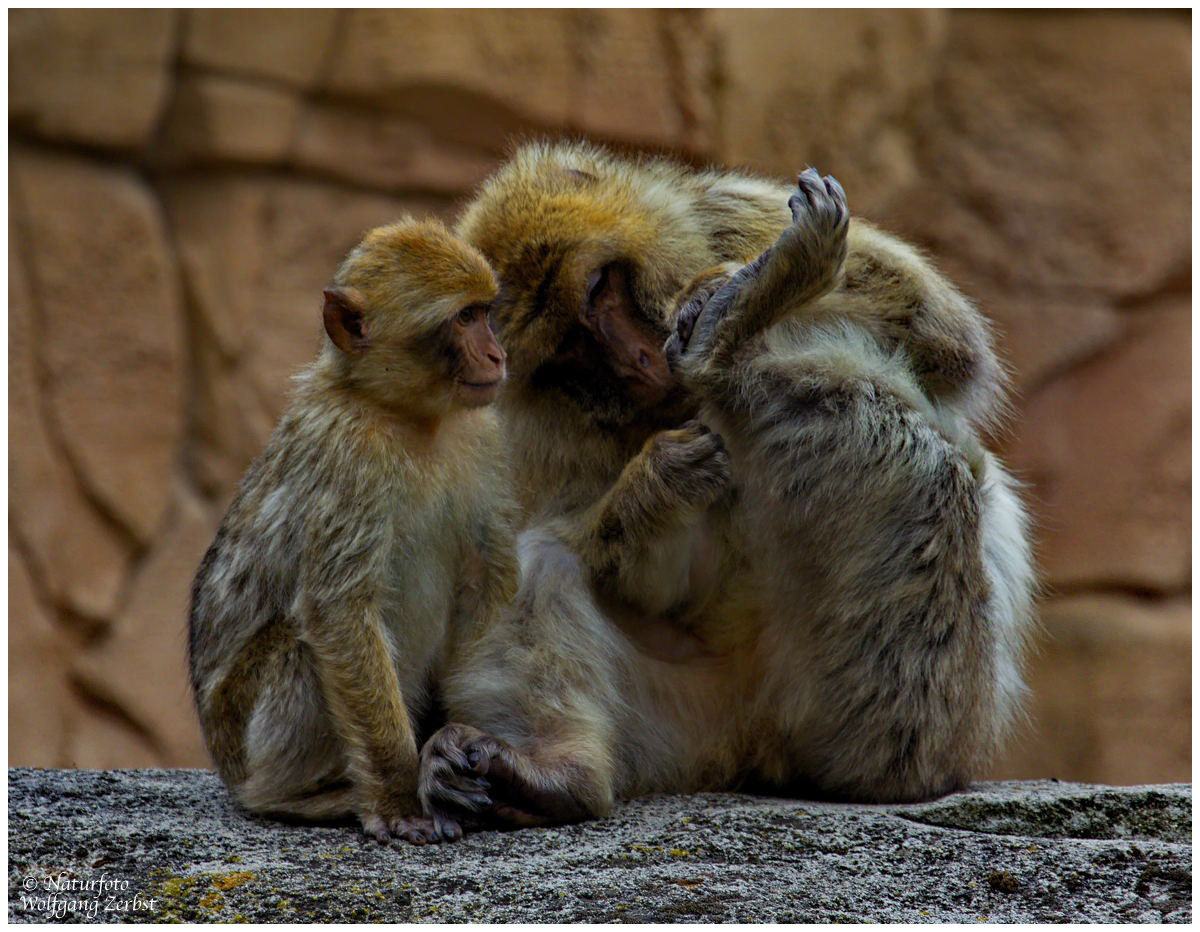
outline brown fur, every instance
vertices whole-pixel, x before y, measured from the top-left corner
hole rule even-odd
[[[800,219],[789,216],[787,186],[733,173],[689,171],[662,160],[627,161],[588,145],[527,146],[484,185],[457,228],[492,262],[502,285],[494,316],[514,374],[500,401],[528,530],[520,538],[522,581],[514,606],[458,662],[444,683],[452,725],[435,736],[423,753],[422,796],[443,825],[460,818],[524,825],[604,813],[617,796],[756,785],[872,800],[920,799],[960,786],[980,770],[1013,720],[1020,698],[1020,645],[1028,620],[1031,583],[1022,509],[1000,464],[980,446],[976,431],[997,411],[1002,377],[983,318],[909,246],[836,208],[836,191],[800,185],[814,200]],[[738,313],[694,315],[708,332],[701,364],[680,366],[683,381],[649,397],[580,322],[596,308],[618,307],[638,346],[676,326],[677,299],[707,280],[709,297],[740,267],[774,246],[731,290]],[[477,781],[495,759],[506,773],[483,805]],[[724,437],[728,450],[705,427],[682,423],[697,414]]]
[[[294,399],[261,456],[252,464],[195,579],[190,620],[190,674],[203,730],[217,768],[238,800],[256,812],[304,820],[357,816],[367,832],[383,840],[396,833],[418,843],[433,839],[433,826],[417,817],[418,723],[433,710],[435,684],[448,654],[477,635],[512,594],[516,578],[509,482],[494,413],[482,405],[494,389],[471,384],[503,377],[503,354],[489,336],[481,309],[495,297],[495,280],[483,259],[437,223],[407,220],[371,232],[347,258],[326,294],[324,319],[329,338],[317,360],[298,377]]]

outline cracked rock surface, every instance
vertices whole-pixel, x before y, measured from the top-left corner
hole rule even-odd
[[[650,798],[624,803],[606,820],[561,828],[473,834],[457,844],[431,847],[381,846],[351,826],[302,828],[250,817],[237,809],[214,773],[192,770],[88,771],[14,769],[9,771],[9,919],[22,922],[49,921],[744,922],[1191,922],[1191,785],[1117,787],[1037,781],[977,784],[966,792],[921,805],[852,805],[723,794]]]

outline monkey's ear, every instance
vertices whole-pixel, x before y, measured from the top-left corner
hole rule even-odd
[[[359,354],[370,344],[364,329],[364,301],[362,295],[353,289],[331,286],[323,291],[324,297],[323,319],[326,332],[338,349],[350,354]]]

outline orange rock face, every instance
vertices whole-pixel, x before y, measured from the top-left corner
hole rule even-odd
[[[10,764],[90,766],[205,765],[184,676],[184,618],[189,580],[236,484],[282,411],[290,373],[311,358],[320,336],[320,290],[345,251],[369,228],[407,210],[449,216],[522,135],[569,135],[786,176],[812,163],[845,182],[853,209],[924,246],[992,319],[1016,388],[1012,419],[995,441],[1027,485],[1044,583],[1041,647],[1031,664],[1032,717],[994,773],[1123,782],[1187,779],[1190,754],[1190,21],[1186,13],[731,10],[210,10],[180,11],[13,11],[10,16]]]

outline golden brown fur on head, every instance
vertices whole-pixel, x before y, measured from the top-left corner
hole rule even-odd
[[[690,276],[707,240],[682,196],[689,184],[683,170],[666,162],[628,163],[585,143],[528,145],[487,182],[456,228],[489,259],[502,285],[492,316],[510,357],[515,386],[561,392],[582,413],[607,422],[624,422],[641,406],[661,400],[668,374],[655,372],[667,332],[670,298]],[[605,302],[618,313],[596,323],[594,313]],[[646,391],[641,376],[647,372],[654,387]]]
[[[345,259],[326,295],[325,321],[330,340],[319,363],[326,374],[384,406],[439,418],[465,400],[468,406],[491,399],[487,392],[471,386],[503,377],[503,353],[478,339],[463,338],[462,325],[478,328],[497,292],[495,277],[485,259],[475,250],[453,236],[440,221],[407,218],[370,231]]]

